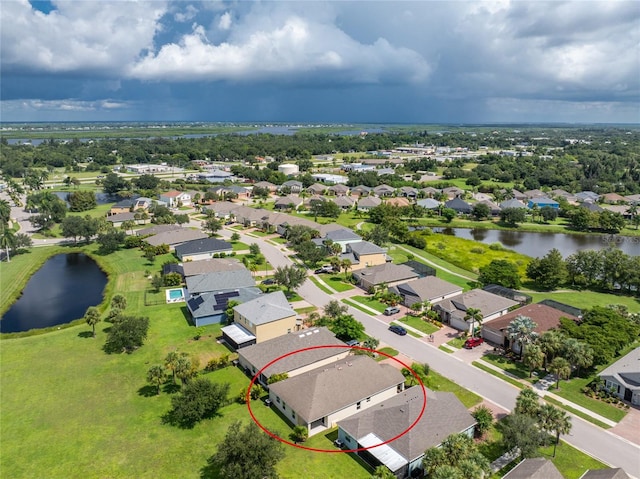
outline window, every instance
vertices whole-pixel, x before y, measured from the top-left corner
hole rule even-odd
[[[283,411],[286,411],[286,404],[283,400],[282,407],[283,405]]]
[[[357,403],[356,405],[358,410],[361,409],[361,402],[357,402]]]
[[[292,418],[294,419],[296,418],[296,414],[295,411],[292,411]]]
[[[276,397],[276,402],[279,403],[280,403],[280,399],[277,395]]]

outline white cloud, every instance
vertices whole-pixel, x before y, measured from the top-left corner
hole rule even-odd
[[[132,103],[112,100],[85,101],[75,100],[10,100],[0,102],[0,111],[6,112],[19,111],[27,112],[50,111],[62,111],[93,112],[103,110],[121,110],[131,108]]]
[[[220,18],[218,24],[218,28],[222,30],[228,30],[231,28],[232,22],[232,18],[230,12],[225,12]]]
[[[183,23],[181,22],[186,22],[192,20],[197,15],[198,11],[193,5],[189,4],[183,12],[176,12],[174,15],[174,19],[178,22]]]

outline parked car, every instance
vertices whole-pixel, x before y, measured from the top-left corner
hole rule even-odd
[[[399,335],[403,336],[407,334],[407,330],[404,328],[398,325],[390,325],[388,329],[393,332]]]
[[[485,342],[483,338],[479,338],[473,337],[475,338],[470,338],[466,340],[464,344],[464,348],[469,349],[471,349],[480,345]]]
[[[400,312],[400,308],[399,308],[395,306],[390,306],[385,309],[383,313],[384,315],[389,316]]]
[[[323,266],[315,270],[315,274],[329,273],[333,271],[333,267],[330,265],[323,265]]]
[[[346,345],[351,347],[352,346],[359,346],[360,344],[360,342],[358,340],[354,339],[349,341],[348,342],[347,340]]]
[[[262,281],[261,280],[261,284],[266,285],[272,285],[276,283],[276,282],[273,278],[269,278]]]

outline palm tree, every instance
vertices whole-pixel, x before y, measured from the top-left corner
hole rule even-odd
[[[6,200],[0,200],[0,224],[4,225],[8,223],[10,219],[11,212],[11,208],[10,203]]]
[[[345,281],[348,280],[348,271],[351,269],[352,265],[351,261],[348,259],[343,259],[340,264],[342,270],[344,271],[345,275]]]
[[[84,319],[88,325],[92,326],[92,331],[94,339],[96,337],[95,328],[96,324],[101,321],[100,311],[95,307],[93,306],[88,308],[85,314]]]
[[[581,367],[589,367],[593,362],[593,351],[591,347],[586,344],[581,342],[574,338],[568,338],[564,341],[563,350],[563,356],[568,360],[571,365],[572,369],[577,368],[577,373],[578,375]]]
[[[10,256],[9,251],[15,246],[16,242],[16,238],[14,230],[9,228],[5,226],[0,226],[0,247],[5,248],[7,258],[7,262],[10,262]]]
[[[561,434],[568,434],[572,427],[570,418],[565,411],[557,408],[550,404],[545,404],[541,406],[538,415],[538,423],[543,430],[555,433],[556,439],[554,445],[553,457],[556,457],[556,450],[559,440]]]
[[[123,310],[126,309],[127,305],[127,301],[125,297],[123,295],[117,294],[112,298],[111,303],[111,307],[115,309]]]
[[[126,231],[129,230],[131,235],[133,235],[133,228],[136,224],[136,222],[132,220],[127,220],[122,223],[121,228]]]
[[[516,400],[516,405],[514,411],[515,414],[520,414],[532,417],[535,417],[538,413],[540,408],[539,397],[537,393],[532,389],[527,387],[522,390],[519,394]]]
[[[258,269],[258,265],[254,262],[251,262],[253,263],[250,263],[248,268],[252,274],[252,276],[254,276]]]
[[[157,394],[160,394],[161,389],[161,385],[165,382],[166,376],[165,369],[160,365],[154,365],[148,370],[147,375],[147,381],[153,385],[155,385],[157,389]]]
[[[571,367],[569,362],[565,359],[561,357],[555,357],[549,366],[550,372],[556,375],[557,379],[556,389],[559,389],[559,384],[561,379],[569,379],[571,372]]]
[[[171,371],[172,375],[172,380],[173,384],[176,384],[176,370],[178,361],[180,357],[176,351],[172,351],[167,354],[165,361],[165,367]]]
[[[534,369],[537,369],[543,366],[545,360],[545,356],[542,349],[539,345],[534,343],[527,348],[523,356],[523,360],[524,364],[528,366],[530,373],[530,377],[532,377],[532,373]]]
[[[539,344],[545,356],[544,365],[546,371],[549,363],[555,358],[558,353],[562,350],[564,337],[559,331],[551,330],[542,334],[539,340]]]
[[[538,335],[535,331],[537,324],[530,318],[519,314],[509,325],[506,330],[507,337],[517,343],[520,347],[520,358],[522,358],[524,351],[526,345],[531,343],[536,339]]]
[[[470,330],[474,338],[476,335],[476,328],[475,323],[478,322],[478,330],[482,324],[483,316],[480,309],[474,308],[469,308],[466,310],[466,314],[464,318],[466,322],[467,321],[471,320]]]

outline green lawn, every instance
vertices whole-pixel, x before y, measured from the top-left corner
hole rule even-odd
[[[107,302],[115,292],[126,295],[129,314],[147,315],[151,319],[148,339],[143,347],[131,354],[105,354],[102,349],[110,323],[98,323],[97,338],[86,337],[91,328],[84,324],[33,336],[2,340],[0,350],[0,427],[3,433],[0,460],[4,477],[85,478],[90,477],[129,478],[152,478],[165,477],[200,478],[203,468],[232,421],[238,419],[248,423],[250,419],[245,405],[232,403],[220,410],[220,415],[197,425],[192,429],[182,429],[163,424],[162,417],[169,409],[172,395],[166,392],[149,396],[150,390],[146,383],[146,372],[152,365],[161,363],[169,351],[177,350],[198,358],[202,367],[214,357],[230,352],[215,340],[220,335],[220,326],[206,326],[201,340],[194,341],[194,328],[188,323],[185,304],[165,304],[148,307],[143,306],[144,291],[150,286],[143,271],[155,272],[170,255],[159,257],[153,265],[146,262],[139,250],[124,250],[112,255],[96,257],[110,274]],[[316,454],[286,446],[286,458],[277,466],[281,477],[291,479],[302,477],[321,479],[332,477],[368,478],[371,473],[349,454]],[[53,252],[67,252],[70,248],[35,248],[32,252],[0,265],[1,304],[7,305],[28,279],[29,275]],[[230,397],[236,396],[250,381],[239,369],[229,368],[204,375],[211,380],[231,383]],[[254,411],[259,420],[270,429],[288,435],[290,428],[279,416],[259,402],[254,402]],[[311,438],[307,445],[332,449],[332,439],[330,434]],[[95,251],[94,244],[84,249]]]
[[[334,294],[335,292],[329,289],[323,284],[318,281],[314,276],[309,276],[309,279],[320,289],[324,292],[330,295]]]
[[[556,458],[552,457],[553,451],[553,445],[539,449],[542,456],[552,461],[565,479],[579,479],[587,470],[606,469],[607,465],[580,451],[564,441],[560,441],[556,451]]]
[[[487,366],[480,361],[473,361],[472,365],[504,381],[509,383],[518,388],[521,389],[525,388],[525,385],[520,382],[519,381],[499,372]]]
[[[594,306],[605,306],[613,304],[621,304],[626,306],[630,312],[640,312],[640,300],[634,297],[588,291],[549,292],[541,293],[526,291],[526,294],[531,295],[534,303],[546,299],[550,299],[582,309],[592,308]]]
[[[372,316],[373,312],[369,310],[362,306],[362,304],[356,301],[352,301],[348,299],[343,299],[342,302],[363,312]]]
[[[481,397],[471,391],[460,386],[432,369],[429,374],[425,383],[425,386],[430,389],[435,391],[450,392],[454,393],[459,400],[463,403],[466,408],[471,408],[477,405],[482,401]]]
[[[611,426],[594,418],[590,415],[586,414],[581,411],[567,405],[549,396],[545,396],[544,400],[579,417],[600,427],[604,429],[610,428]]]
[[[555,389],[555,384],[549,391],[576,404],[584,407],[604,417],[613,421],[618,422],[626,415],[627,411],[619,408],[607,403],[588,397],[581,392],[581,389],[587,385],[594,377],[590,377],[586,379],[580,378],[575,378],[568,381],[560,380],[560,389]]]
[[[520,362],[511,360],[500,355],[490,354],[482,356],[482,360],[490,363],[513,375],[525,380],[531,380],[529,370],[525,365]],[[539,377],[544,376],[544,371],[538,371]]]
[[[445,280],[453,282],[468,289],[469,289],[468,281],[475,281],[477,278],[477,274],[459,267],[452,263],[432,254],[427,251],[406,245],[401,245],[401,246],[415,255],[415,259],[420,261],[421,257],[430,261],[438,267],[450,270],[452,272],[462,276],[464,278],[446,273],[440,269],[437,270],[437,276]],[[458,283],[462,280],[462,284]],[[455,280],[449,278],[456,278]]]
[[[379,351],[393,357],[397,356],[400,352],[390,347],[384,347],[380,349],[379,350]],[[387,357],[383,355],[379,355],[377,359],[380,360],[388,359]]]
[[[349,298],[361,304],[363,304],[381,313],[387,308],[387,305],[376,300],[370,296],[354,296]]]
[[[463,348],[464,344],[466,340],[465,338],[454,338],[447,342],[447,344],[455,348],[459,349]]]
[[[244,251],[249,250],[249,245],[248,245],[245,243],[238,241],[234,241],[236,242],[232,242],[233,251]]]
[[[344,274],[320,274],[319,277],[333,289],[338,292],[341,292],[353,290],[355,286],[349,283],[344,283]]]
[[[433,324],[425,321],[420,318],[408,315],[396,321],[398,321],[401,325],[403,323],[412,327],[427,334],[431,334],[439,330],[439,328]]]

